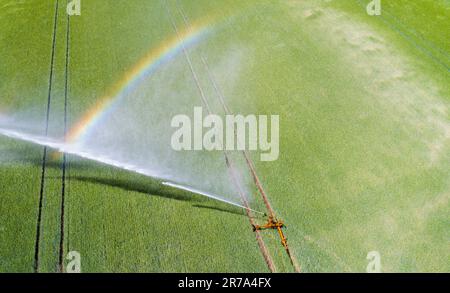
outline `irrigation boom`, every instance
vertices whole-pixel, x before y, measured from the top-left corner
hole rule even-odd
[[[280,237],[281,241],[282,244],[285,249],[288,250],[287,238],[285,236],[282,229],[286,227],[283,221],[275,219],[274,217],[270,216],[269,217],[267,223],[263,225],[254,225],[253,227],[254,231],[259,230],[273,229],[277,231]]]

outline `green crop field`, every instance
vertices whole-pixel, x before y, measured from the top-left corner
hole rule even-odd
[[[369,16],[365,8],[370,0],[81,0],[81,15],[67,16],[67,0],[0,0],[0,272],[66,272],[69,251],[80,252],[82,272],[270,272],[244,210],[200,195],[162,185],[161,180],[86,159],[69,152],[65,157],[48,147],[1,135],[4,129],[51,138],[62,138],[105,98],[116,98],[114,105],[98,119],[92,119],[89,132],[72,146],[95,152],[99,160],[114,159],[141,168],[147,167],[169,178],[225,194],[230,185],[223,151],[170,153],[171,118],[178,113],[192,116],[195,108],[203,105],[201,89],[213,113],[224,114],[215,86],[219,87],[231,112],[246,115],[279,115],[279,159],[261,162],[259,151],[249,153],[276,215],[285,222],[288,245],[302,272],[366,272],[368,252],[379,252],[382,272],[449,272],[450,199],[450,2],[446,0],[383,0],[380,16]],[[295,272],[275,230],[260,231],[276,272]],[[253,209],[267,212],[241,152],[232,152],[229,156],[236,166]],[[196,30],[180,44],[181,34],[198,22]],[[144,56],[148,56],[146,75],[137,77]],[[255,222],[263,224],[265,217],[256,217]],[[157,58],[159,51],[165,51],[164,58]]]

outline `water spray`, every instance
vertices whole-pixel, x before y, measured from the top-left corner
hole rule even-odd
[[[74,155],[86,159],[125,170],[156,179],[163,180],[167,180],[167,178],[162,178],[162,176],[156,174],[156,171],[140,168],[134,165],[116,160],[100,154],[79,150],[76,145],[63,143],[59,141],[45,137],[22,133],[14,130],[0,128],[0,134],[7,137],[24,141],[54,149],[59,152]],[[163,181],[163,185],[201,195],[221,202],[263,215],[265,215],[265,213],[258,211],[249,208],[231,201],[224,199],[219,196],[196,189],[192,187],[186,186],[171,182]]]
[[[163,185],[175,188],[182,190],[191,192],[193,193],[202,195],[212,199],[226,203],[243,209],[251,211],[258,214],[265,215],[265,213],[248,208],[244,206],[225,199],[223,199],[216,195],[209,193],[204,192],[188,186],[185,186],[178,184],[170,182],[162,182]]]

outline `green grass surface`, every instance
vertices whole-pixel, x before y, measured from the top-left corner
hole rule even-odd
[[[210,14],[226,16],[212,35],[190,52],[195,67],[216,112],[222,113],[199,57],[205,55],[234,113],[280,114],[280,159],[274,162],[260,162],[256,152],[252,157],[277,214],[286,222],[289,245],[305,272],[365,271],[367,252],[380,251],[383,272],[450,271],[448,260],[450,175],[449,111],[450,94],[448,25],[449,1],[383,1],[383,16],[369,17],[360,1],[214,1],[181,1],[181,6],[192,21]],[[198,196],[163,188],[157,181],[69,156],[65,207],[64,254],[73,249],[81,253],[82,272],[268,272],[246,216],[240,211]],[[71,18],[68,123],[73,124],[146,53],[174,33],[162,1],[127,0],[119,1],[92,0],[83,2],[81,16]],[[0,113],[13,114],[26,126],[33,116],[33,131],[44,133],[53,30],[54,1],[0,1]],[[0,137],[0,272],[28,272],[33,270],[43,148]],[[47,160],[39,252],[39,272],[54,272],[58,270],[60,230],[61,158]],[[63,121],[66,37],[65,1],[59,3],[49,134],[57,137],[63,134]],[[192,109],[201,104],[183,56],[179,55],[172,63],[153,78],[156,83],[172,82],[175,93],[185,91],[186,97],[167,116]],[[293,271],[275,233],[267,232],[264,236],[278,271]],[[193,175],[222,163],[221,154],[206,156],[203,164],[190,166]],[[174,1],[167,1],[178,27],[185,26]],[[136,115],[162,117],[165,108]],[[242,166],[240,154],[233,154],[233,158]],[[262,202],[255,200],[254,206],[262,210]],[[148,99],[157,106],[157,96]],[[180,170],[186,170],[186,164],[180,164]]]

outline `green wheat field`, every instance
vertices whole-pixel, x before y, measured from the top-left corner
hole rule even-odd
[[[214,113],[224,114],[201,60],[206,60],[230,107],[234,113],[280,116],[280,151],[278,161],[262,162],[257,151],[249,153],[278,218],[284,221],[290,250],[303,272],[366,272],[368,252],[379,251],[382,272],[450,272],[450,0],[382,0],[381,16],[369,16],[366,10],[367,0],[81,0],[81,15],[67,16],[67,0],[0,0],[0,128],[6,127],[43,136],[64,138],[65,127],[70,130],[138,64],[143,57],[160,47],[187,27],[185,16],[192,23],[200,22],[209,31],[186,48]],[[202,196],[163,186],[158,180],[71,155],[64,156],[48,149],[44,160],[44,146],[0,136],[0,272],[65,272],[70,250],[81,253],[81,272],[269,272],[246,214],[242,210]],[[112,157],[116,146],[142,150],[142,154],[163,154],[170,145],[170,117],[179,113],[192,114],[194,106],[201,106],[201,101],[184,54],[180,50],[151,72],[106,120],[97,124],[105,130],[91,139],[94,145],[113,141]],[[218,152],[184,160],[155,155],[154,167],[170,166],[181,176],[193,177],[212,188],[225,186],[226,170],[222,154]],[[295,272],[275,230],[261,232],[277,272]],[[119,117],[142,122],[133,128],[108,127]],[[255,185],[247,184],[254,209],[264,210]],[[239,153],[234,153],[240,172],[251,179]],[[148,143],[146,136],[157,137],[158,145]],[[147,160],[141,153],[132,151],[133,158]],[[134,134],[142,146],[125,138]]]

